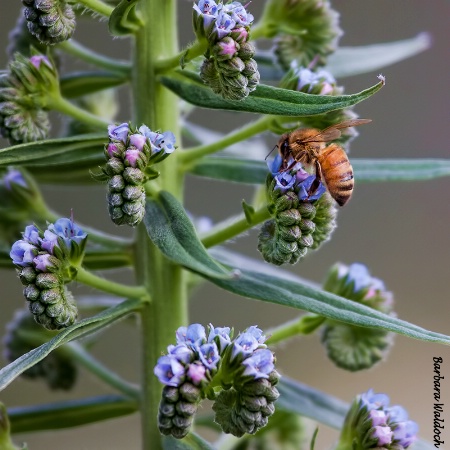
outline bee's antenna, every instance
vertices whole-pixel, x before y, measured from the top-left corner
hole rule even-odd
[[[267,160],[267,159],[270,155],[275,149],[276,148],[278,148],[278,145],[275,145],[270,152],[266,155],[265,160]]]

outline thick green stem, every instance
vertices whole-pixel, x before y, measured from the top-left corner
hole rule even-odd
[[[69,116],[83,123],[96,127],[103,130],[111,123],[83,109],[78,107],[72,103],[60,96],[57,97],[52,97],[50,98],[47,106],[49,109],[53,109],[61,113]]]
[[[180,155],[180,159],[183,164],[182,170],[187,170],[191,164],[200,158],[219,151],[234,144],[245,140],[251,137],[267,130],[272,120],[272,116],[264,116],[259,119],[246,125],[234,132],[210,144],[198,146],[187,150]]]
[[[248,217],[244,214],[238,216],[230,219],[218,224],[206,233],[201,236],[201,240],[204,246],[208,248],[222,243],[239,235],[260,223],[270,218],[270,213],[267,208],[267,205],[265,205],[257,210]]]
[[[105,292],[125,298],[135,298],[149,301],[150,299],[148,292],[144,286],[130,286],[111,281],[111,280],[99,277],[81,267],[77,267],[77,273],[76,280],[84,284]]]
[[[142,341],[142,400],[141,409],[143,450],[158,450],[162,448],[161,437],[157,424],[158,408],[162,387],[152,372],[158,358],[174,340],[174,333],[178,327],[187,323],[187,281],[183,270],[166,259],[149,239],[145,228],[142,223],[138,229],[136,244],[136,273],[138,282],[146,287],[150,293],[153,301],[145,304],[141,311]],[[132,83],[134,107],[134,123],[146,123],[151,129],[171,130],[180,142],[178,102],[177,98],[160,84],[157,79],[158,61],[171,58],[178,53],[176,4],[178,0],[144,0],[139,3],[141,16],[146,24],[136,33],[133,58],[134,66]],[[175,152],[160,165],[159,187],[170,192],[182,201],[184,178],[177,176],[179,152]]]
[[[58,47],[67,53],[95,66],[112,71],[129,75],[131,71],[131,67],[130,63],[124,61],[120,61],[95,52],[89,48],[72,39],[58,44]]]
[[[99,14],[103,16],[108,17],[110,16],[114,8],[100,0],[77,0],[79,4],[80,4]]]
[[[139,388],[123,379],[117,374],[102,364],[81,346],[78,343],[72,342],[61,348],[62,350],[81,365],[107,384],[122,393],[139,401]]]

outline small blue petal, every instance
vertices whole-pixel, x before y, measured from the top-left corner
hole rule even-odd
[[[108,128],[108,133],[110,138],[114,140],[118,140],[121,141],[126,144],[129,131],[129,127],[128,123],[123,123],[119,125],[109,125]]]
[[[252,355],[245,359],[242,363],[245,367],[243,374],[245,376],[251,376],[255,379],[264,378],[268,378],[270,373],[274,370],[273,355],[271,351],[267,349],[260,349],[255,351]]]
[[[13,244],[10,252],[10,256],[14,264],[23,267],[31,265],[34,259],[38,252],[38,248],[28,242],[24,240],[19,240]]]
[[[154,373],[158,378],[161,383],[168,386],[176,387],[180,386],[183,382],[185,377],[185,367],[181,364],[178,361],[173,355],[167,355],[159,358],[157,364],[154,369]]]
[[[8,172],[4,175],[3,180],[4,184],[10,192],[12,188],[14,183],[25,188],[27,188],[27,184],[22,174],[19,170],[8,168]]]

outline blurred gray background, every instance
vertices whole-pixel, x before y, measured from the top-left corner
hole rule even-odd
[[[450,279],[449,256],[450,178],[424,182],[372,184],[356,183],[353,199],[338,215],[338,227],[330,242],[290,269],[303,277],[320,282],[331,265],[338,261],[348,264],[357,261],[366,263],[374,276],[381,278],[395,295],[397,316],[428,329],[450,334],[447,286]],[[430,32],[433,46],[424,53],[382,70],[388,83],[380,92],[355,108],[360,116],[374,119],[371,125],[360,129],[360,136],[352,145],[351,156],[372,158],[449,157],[450,94],[448,73],[450,44],[450,3],[444,0],[433,1],[407,0],[362,2],[358,0],[334,0],[332,5],[341,15],[341,26],[345,32],[340,45],[362,45],[410,38],[423,31]],[[338,369],[328,360],[317,336],[293,340],[277,350],[278,366],[283,373],[350,402],[355,395],[370,388],[390,394],[393,403],[403,405],[420,425],[421,436],[431,440],[433,419],[433,356],[443,356],[443,375],[450,379],[450,351],[447,347],[416,341],[398,336],[387,361],[370,370],[354,374]],[[296,311],[235,297],[208,284],[197,291],[191,303],[191,321],[232,326],[239,331],[253,323],[265,328],[279,324],[298,315]],[[73,450],[139,449],[139,415],[68,431],[23,435],[17,436],[16,442],[28,441],[30,450],[58,449]],[[247,187],[206,180],[189,179],[186,195],[188,209],[194,214],[206,215],[218,220],[239,212],[241,198],[251,199],[252,190]],[[130,231],[112,227],[107,215],[102,187],[76,188],[47,186],[44,190],[48,203],[66,217],[72,207],[78,219],[104,230],[124,234]],[[137,382],[139,378],[138,335],[124,323],[109,329],[95,347],[94,352],[104,363],[118,370],[124,377]],[[42,383],[19,380],[0,394],[0,400],[9,406],[25,405],[80,397],[110,392],[85,372],[72,392],[52,393]],[[86,18],[78,23],[75,38],[107,54],[125,57],[129,54],[128,40],[109,40],[105,22],[92,26]],[[24,305],[20,287],[13,270],[0,272],[2,291],[0,310],[0,329],[9,321],[15,309]],[[192,118],[218,130],[228,131],[249,118],[244,115],[199,110]],[[20,2],[0,1],[0,47],[6,46],[8,32],[15,22],[20,10]],[[375,84],[377,72],[339,80],[349,94]],[[180,34],[183,45],[194,37],[190,28],[191,2],[180,0]],[[256,231],[230,245],[256,257]],[[338,434],[321,426],[316,449],[329,448]],[[450,390],[447,383],[443,385],[446,424],[450,428]],[[264,2],[255,0],[249,8],[257,17]],[[118,120],[128,120],[126,105],[118,114]],[[130,282],[129,274],[114,274],[115,278]],[[5,52],[0,54],[0,67],[6,67]],[[450,429],[444,438],[450,440]]]

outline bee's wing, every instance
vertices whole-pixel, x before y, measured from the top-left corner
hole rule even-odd
[[[352,127],[365,124],[371,122],[371,119],[351,119],[333,125],[319,132],[318,134],[302,140],[302,142],[326,142],[334,140],[340,137],[341,133],[340,129]]]

